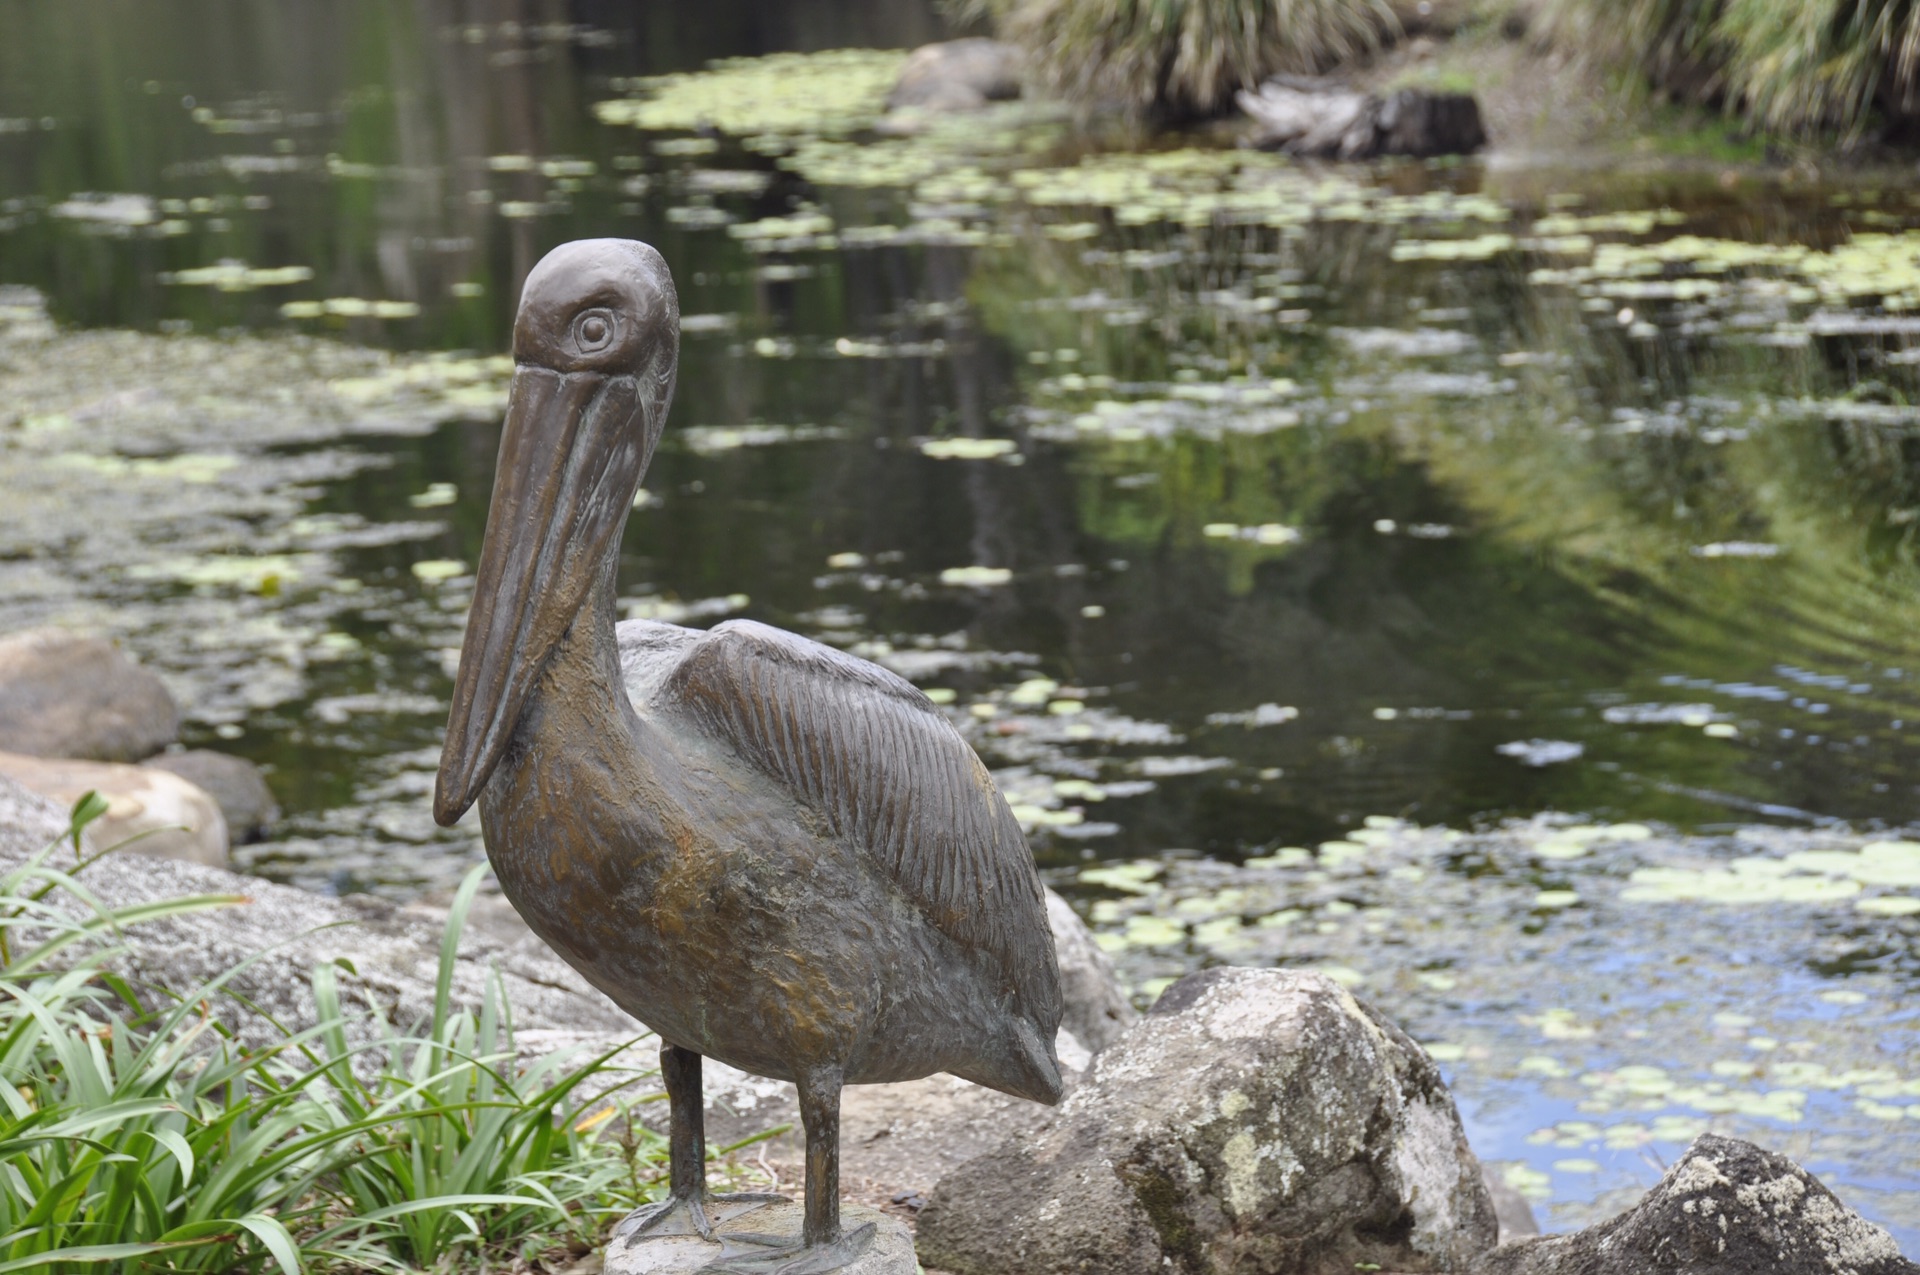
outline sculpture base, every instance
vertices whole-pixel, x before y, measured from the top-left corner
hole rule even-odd
[[[727,1241],[733,1235],[788,1235],[797,1246],[805,1213],[800,1202],[785,1200],[777,1202],[746,1205],[717,1203],[711,1207],[716,1240],[708,1241],[692,1235],[644,1236],[630,1246],[622,1237],[612,1240],[605,1251],[603,1275],[691,1275],[717,1265],[725,1271],[727,1257],[753,1253],[754,1245]],[[835,1269],[834,1275],[915,1275],[918,1267],[912,1240],[905,1221],[875,1209],[842,1202],[840,1223],[845,1234],[872,1222],[876,1229],[871,1243],[851,1262]]]

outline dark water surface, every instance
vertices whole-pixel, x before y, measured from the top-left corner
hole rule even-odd
[[[857,59],[793,101],[755,108],[755,92],[810,73],[800,64],[718,89],[708,129],[631,127],[624,106],[703,91],[638,78],[783,50],[904,47],[941,34],[931,7],[904,4],[126,3],[12,0],[0,53],[0,287],[0,364],[16,397],[0,420],[0,627],[59,620],[117,632],[181,690],[192,737],[266,763],[288,819],[248,865],[310,886],[411,895],[447,884],[477,852],[474,829],[434,830],[425,807],[490,481],[512,304],[524,272],[555,242],[596,234],[645,238],[667,254],[688,316],[677,405],[623,550],[629,613],[703,624],[737,613],[793,628],[890,664],[952,705],[1033,831],[1036,854],[1148,979],[1235,953],[1208,940],[1204,906],[1165,934],[1127,918],[1155,862],[1204,865],[1150,888],[1218,894],[1209,871],[1400,821],[1466,830],[1546,812],[1702,834],[1753,824],[1885,834],[1920,826],[1920,469],[1916,469],[1920,188],[1875,177],[1452,165],[1320,170],[1235,151],[1219,138],[1093,135],[1031,109],[872,146]],[[1864,989],[1879,1016],[1849,1040],[1896,1074],[1880,1106],[1914,1099],[1916,919],[1897,902],[1848,918],[1844,958],[1819,966],[1797,901],[1765,898],[1769,947],[1700,950],[1704,1000]],[[1914,1248],[1920,1163],[1886,1140],[1920,1143],[1920,1103],[1865,1120],[1839,1099],[1813,1113],[1753,1108],[1759,1128],[1845,1127],[1823,1155]],[[1452,1059],[1482,1154],[1551,1167],[1528,1133],[1572,1116],[1516,1044],[1511,1071]],[[1645,1183],[1645,1148],[1684,1140],[1673,1127],[1550,1174],[1557,1208]],[[1525,903],[1454,914],[1457,936],[1556,934],[1530,900],[1567,882],[1524,876]],[[1703,944],[1627,908],[1544,962],[1603,938],[1617,955]],[[1680,1066],[1685,1051],[1654,1049],[1603,1064]],[[1429,865],[1471,883],[1479,862]],[[1089,859],[1137,872],[1103,882]]]

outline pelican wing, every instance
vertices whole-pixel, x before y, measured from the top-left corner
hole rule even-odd
[[[863,848],[938,929],[977,954],[1019,1011],[1051,1040],[1062,1010],[1057,971],[1042,891],[1024,835],[975,752],[917,687],[873,664],[778,629],[745,620],[718,625],[690,648],[663,685],[661,698],[675,703],[712,736],[729,742],[748,762],[797,793],[841,837]]]

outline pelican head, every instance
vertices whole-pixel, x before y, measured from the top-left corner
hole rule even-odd
[[[631,240],[601,239],[570,242],[546,254],[526,279],[513,333],[515,369],[498,457],[496,476],[436,788],[434,811],[437,822],[450,826],[469,808],[497,766],[549,656],[584,607],[595,584],[615,567],[620,536],[665,419],[673,391],[679,331],[678,301],[668,269],[655,249]]]

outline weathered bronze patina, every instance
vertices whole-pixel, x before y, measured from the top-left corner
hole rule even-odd
[[[486,844],[503,890],[536,932],[599,989],[659,1034],[672,1120],[670,1199],[630,1216],[619,1232],[633,1242],[655,1233],[711,1233],[704,1176],[701,1057],[797,1084],[807,1150],[804,1243],[721,1260],[726,1269],[822,1273],[854,1260],[872,1229],[839,1232],[838,1098],[843,1084],[900,1081],[942,1071],[1047,1104],[1062,1092],[1054,1045],[1062,999],[1041,888],[1023,835],[979,758],[917,688],[879,667],[781,630],[737,620],[706,631],[615,618],[615,574],[623,527],[667,415],[677,367],[678,299],[666,265],[648,245],[597,239],[557,247],[528,276],[513,335],[516,369],[435,799],[435,818],[451,825],[478,799]]]

